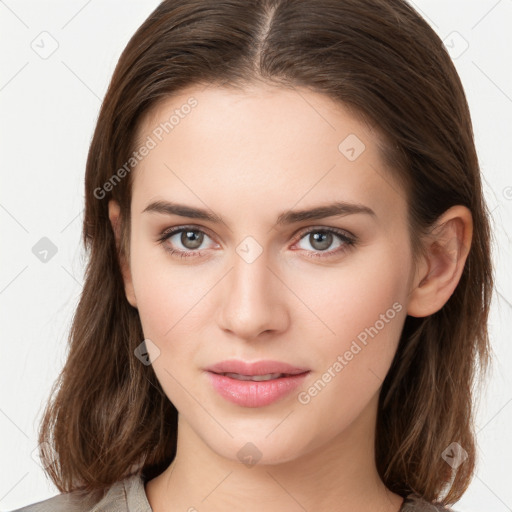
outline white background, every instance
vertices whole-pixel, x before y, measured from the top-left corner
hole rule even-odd
[[[53,382],[64,363],[68,330],[83,282],[84,256],[80,240],[83,215],[83,184],[86,156],[101,102],[120,53],[137,28],[157,5],[158,1],[96,0],[38,1],[0,0],[0,147],[1,151],[0,226],[0,323],[1,327],[0,390],[0,510],[9,510],[59,494],[37,463],[37,428]],[[469,101],[488,203],[492,214],[495,233],[494,257],[497,282],[490,323],[494,357],[493,372],[483,395],[476,420],[480,453],[477,473],[465,496],[453,508],[465,512],[503,512],[512,510],[512,386],[510,328],[512,324],[511,232],[512,220],[512,174],[510,170],[510,150],[512,143],[512,0],[415,0],[414,4],[444,41],[448,42]],[[44,264],[32,253],[32,248],[42,237],[50,238],[58,252]],[[44,37],[46,50],[58,42],[58,49],[45,60],[32,49]]]

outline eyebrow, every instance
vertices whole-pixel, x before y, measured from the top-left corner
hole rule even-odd
[[[306,221],[317,220],[329,217],[338,216],[345,216],[353,214],[367,214],[374,217],[376,216],[375,212],[370,208],[364,205],[356,203],[349,203],[342,201],[335,202],[309,209],[299,210],[289,210],[281,213],[277,218],[276,225],[286,225]],[[198,208],[167,201],[160,200],[152,202],[146,206],[142,213],[149,212],[179,216],[209,221],[216,224],[224,223],[223,219],[214,213],[205,209]]]

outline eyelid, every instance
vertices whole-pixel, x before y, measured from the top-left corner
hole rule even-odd
[[[315,225],[317,226],[309,226],[299,231],[295,236],[299,240],[303,238],[303,236],[312,232],[322,231],[335,233],[341,237],[346,237],[345,238],[355,242],[357,238],[355,235],[345,229],[328,226]]]
[[[213,240],[216,238],[212,235],[209,229],[201,226],[193,225],[178,225],[180,226],[175,226],[168,228],[161,232],[157,241],[161,241],[177,233],[189,230],[194,231],[202,232],[207,235]]]

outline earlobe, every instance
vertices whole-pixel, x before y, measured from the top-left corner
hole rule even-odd
[[[121,270],[123,278],[126,297],[128,301],[133,307],[137,307],[130,268],[128,263],[125,258],[125,255],[121,252],[119,257]],[[108,205],[108,211],[109,217],[114,234],[118,251],[120,246],[120,207],[116,200],[110,199]]]
[[[441,309],[453,293],[461,277],[471,244],[473,227],[471,212],[465,206],[457,205],[446,211],[438,220],[434,228],[424,241],[425,251],[418,268],[410,295],[407,312],[410,316],[419,317],[429,316]]]

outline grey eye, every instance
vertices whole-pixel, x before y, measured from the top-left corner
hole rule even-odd
[[[185,230],[181,232],[180,241],[186,249],[196,249],[201,246],[204,238],[204,234],[200,231],[196,230]]]
[[[299,246],[301,249],[319,251],[325,251],[329,249],[334,249],[342,245],[343,243],[341,236],[326,230],[318,230],[311,231],[303,236],[299,242]],[[339,241],[338,245],[334,247],[331,247],[333,243],[337,238]],[[309,242],[310,247],[300,246],[305,241]]]

